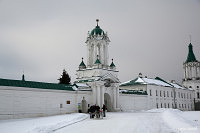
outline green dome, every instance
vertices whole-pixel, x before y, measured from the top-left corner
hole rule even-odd
[[[191,43],[190,43],[188,47],[189,50],[187,58],[186,63],[191,62],[197,62],[197,61],[193,52],[193,47]]]
[[[112,63],[110,65],[111,69],[112,68],[116,67],[114,63],[113,64],[113,60],[112,58]]]
[[[100,28],[101,27],[97,25],[91,32],[91,35],[104,35],[104,31]]]

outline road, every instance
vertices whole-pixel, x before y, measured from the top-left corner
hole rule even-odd
[[[162,120],[161,113],[150,113],[144,112],[146,113],[140,112],[127,112],[125,113],[118,112],[114,113],[107,113],[107,117],[103,119],[89,119],[89,118],[83,121],[66,127],[56,131],[55,133],[173,133],[172,129],[169,128],[166,123]]]

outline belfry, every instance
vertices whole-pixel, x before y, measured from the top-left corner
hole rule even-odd
[[[108,108],[108,111],[113,111],[118,110],[119,88],[119,84],[120,82],[118,78],[118,72],[112,58],[110,65],[108,65],[109,61],[108,47],[109,47],[110,40],[107,34],[100,28],[99,23],[98,25],[99,21],[98,19],[96,20],[97,24],[96,27],[90,32],[88,32],[88,35],[86,40],[87,52],[87,67],[85,64],[82,57],[82,61],[79,66],[79,70],[77,70],[77,79],[76,83],[81,83],[86,85],[90,87],[92,91],[92,104],[95,104],[100,106],[101,108],[103,104],[106,104]]]

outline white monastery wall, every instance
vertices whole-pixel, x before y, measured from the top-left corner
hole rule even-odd
[[[34,88],[12,87],[4,86],[0,86],[0,119],[19,118],[32,117],[36,117],[61,114],[76,112],[78,111],[78,103],[80,103],[84,96],[86,100],[86,101],[90,101],[91,96],[91,92],[78,92],[74,91],[56,90],[42,89]]]
[[[121,111],[139,110],[147,110],[148,102],[148,96],[146,95],[129,94],[128,94],[119,94],[119,107]]]

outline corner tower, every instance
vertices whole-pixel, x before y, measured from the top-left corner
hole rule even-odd
[[[190,43],[188,47],[188,55],[186,61],[183,63],[184,73],[183,85],[186,87],[194,90],[194,96],[195,110],[200,110],[200,62],[197,60],[193,51],[193,47],[191,43]]]
[[[193,47],[191,43],[190,43],[188,47],[188,55],[186,60],[183,65],[184,71],[184,79],[183,79],[184,81],[191,80],[199,80],[200,76],[200,63],[198,60],[197,61],[193,51]]]

